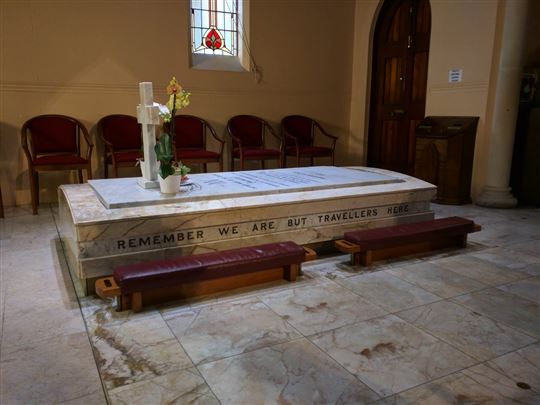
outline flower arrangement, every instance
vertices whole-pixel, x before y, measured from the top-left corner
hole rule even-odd
[[[177,81],[175,77],[173,77],[166,89],[169,98],[168,102],[164,105],[159,104],[159,115],[164,121],[163,129],[156,143],[155,148],[156,158],[160,163],[159,172],[160,176],[164,179],[171,175],[176,175],[185,176],[190,170],[188,166],[183,165],[181,161],[175,162],[173,142],[175,134],[175,122],[174,118],[176,114],[177,110],[184,108],[190,104],[189,98],[191,94],[183,89]]]

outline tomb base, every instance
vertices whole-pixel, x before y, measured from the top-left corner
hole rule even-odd
[[[202,174],[191,175],[189,183],[182,187],[175,196],[163,195],[153,189],[145,190],[138,186],[136,178],[96,180],[80,185],[63,185],[59,189],[60,230],[69,264],[78,285],[80,294],[92,293],[92,280],[112,274],[112,269],[116,266],[150,260],[168,259],[176,256],[291,240],[301,245],[314,244],[341,238],[346,231],[364,228],[372,228],[433,219],[430,203],[436,192],[435,186],[404,174],[373,168],[306,167],[300,168]]]

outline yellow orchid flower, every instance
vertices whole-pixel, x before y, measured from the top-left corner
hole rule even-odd
[[[182,87],[177,81],[175,77],[173,75],[173,77],[166,89],[168,95],[178,94],[182,92]]]

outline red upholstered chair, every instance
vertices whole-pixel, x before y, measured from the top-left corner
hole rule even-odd
[[[202,164],[204,172],[207,173],[207,163],[217,162],[219,165],[219,172],[223,171],[223,150],[225,141],[217,136],[214,129],[208,122],[201,118],[190,115],[175,115],[175,147],[176,159],[181,161],[185,164]],[[212,151],[207,149],[207,137],[208,133],[219,143],[219,151]]]
[[[334,165],[334,157],[335,145],[338,138],[329,134],[313,119],[299,115],[291,115],[283,118],[281,122],[281,129],[285,144],[284,159],[284,166],[286,166],[286,156],[295,156],[297,159],[297,165],[300,166],[300,158],[309,157],[312,167],[315,157],[331,157],[331,165]],[[317,132],[330,139],[330,146],[314,146],[316,129],[319,130]]]
[[[142,158],[141,145],[142,141],[141,126],[137,121],[137,118],[129,115],[113,114],[104,117],[100,119],[97,125],[98,132],[105,145],[105,152],[103,158],[105,179],[109,177],[108,166],[112,165],[114,177],[118,177],[118,167],[135,167],[138,158]]]
[[[39,171],[54,171],[77,170],[79,182],[83,182],[82,170],[86,170],[88,179],[92,179],[91,164],[91,155],[93,147],[87,130],[81,122],[74,118],[62,115],[40,115],[32,118],[25,122],[21,129],[21,143],[28,161],[33,212],[36,216],[39,203]],[[81,138],[86,142],[86,155],[81,157]]]
[[[275,133],[271,126],[264,120],[258,117],[249,115],[239,115],[231,118],[228,122],[227,128],[232,140],[231,155],[231,171],[234,171],[234,158],[240,159],[240,164],[241,170],[244,170],[245,160],[260,160],[264,170],[266,160],[279,160],[279,167],[283,167],[282,150],[282,144],[281,140]],[[273,136],[280,141],[279,150],[275,149],[269,149],[265,147],[265,135],[267,131]]]

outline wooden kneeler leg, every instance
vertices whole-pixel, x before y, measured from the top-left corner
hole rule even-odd
[[[297,275],[300,269],[300,265],[298,264],[292,264],[284,267],[284,278],[288,281],[296,281]]]
[[[365,266],[370,266],[372,263],[372,252],[373,251],[370,250],[360,253],[359,258],[360,263],[358,264],[361,264]]]
[[[140,312],[142,309],[142,293],[140,292],[136,292],[131,295],[131,308],[133,312]]]
[[[339,251],[350,254],[351,261],[351,265],[359,265],[361,260],[360,259],[360,247],[357,245],[352,243],[345,240],[335,240],[335,246]]]

